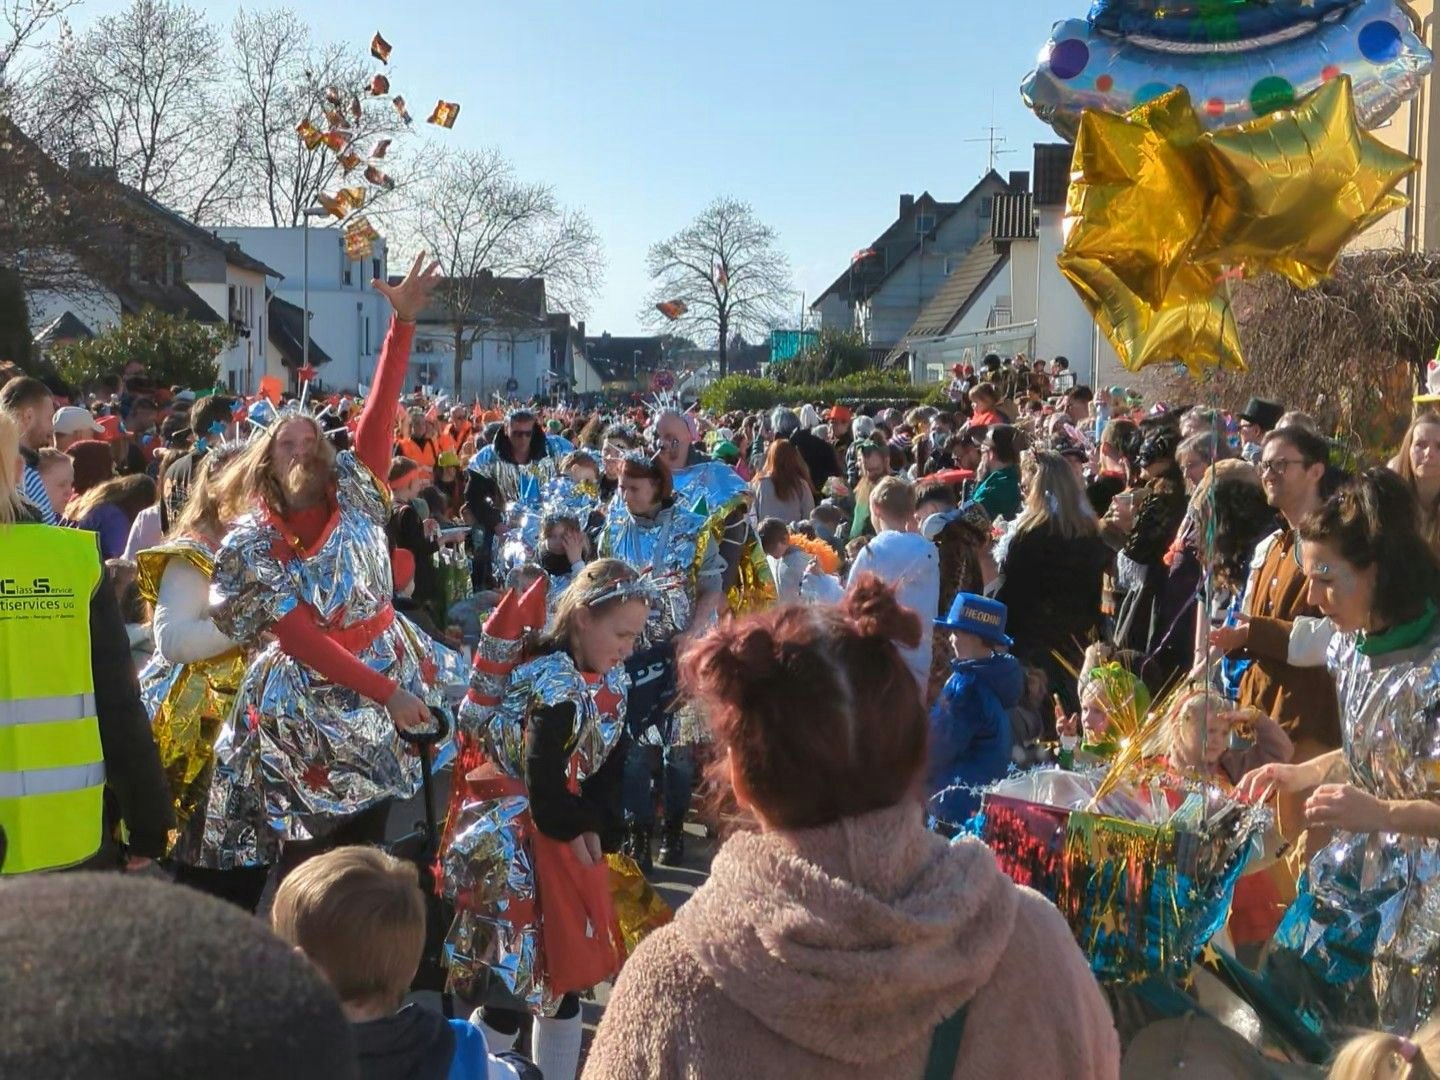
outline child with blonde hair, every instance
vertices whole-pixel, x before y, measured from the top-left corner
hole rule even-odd
[[[483,1032],[466,1020],[452,1020],[414,1004],[401,1006],[423,956],[426,934],[426,910],[416,868],[375,848],[348,845],[309,859],[285,878],[277,891],[271,914],[271,930],[313,962],[333,986],[356,1036],[361,1080],[390,1080],[401,1075],[415,1080],[524,1080],[538,1073],[529,1062],[514,1055],[490,1056]]]
[[[1430,1021],[1411,1038],[1377,1031],[1360,1034],[1348,1041],[1338,1054],[1329,1072],[1329,1080],[1440,1080],[1440,1021]]]
[[[1275,720],[1256,709],[1236,709],[1234,703],[1214,690],[1197,689],[1183,695],[1176,700],[1166,721],[1169,763],[1177,771],[1198,773],[1233,785],[1249,771],[1264,764],[1289,762],[1295,752],[1289,736]]]

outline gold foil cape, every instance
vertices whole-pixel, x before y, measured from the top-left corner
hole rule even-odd
[[[139,675],[140,688],[173,801],[176,825],[171,835],[171,856],[182,862],[192,862],[203,816],[195,817],[206,805],[214,757],[214,742],[225,719],[229,716],[248,663],[243,650],[236,648],[206,659],[184,664],[171,663],[157,651]],[[143,600],[156,604],[165,570],[174,560],[182,560],[210,578],[215,566],[211,551],[198,541],[178,538],[137,554],[138,582]]]
[[[673,919],[673,911],[646,878],[635,861],[627,855],[615,853],[604,856],[610,871],[611,891],[617,918],[621,927],[627,958],[632,955],[641,940]]]

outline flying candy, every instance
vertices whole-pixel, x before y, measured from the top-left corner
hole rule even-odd
[[[378,31],[372,39],[371,46],[371,55],[382,63],[388,64],[388,60],[392,50],[392,46],[387,42]]]
[[[675,299],[656,304],[656,310],[668,320],[675,321],[687,313],[689,307],[683,300]]]
[[[397,96],[392,99],[392,103],[396,111],[404,123],[408,125],[412,123],[413,119],[406,106],[405,100],[403,96]]]
[[[435,107],[427,122],[434,125],[449,129],[453,128],[455,122],[459,115],[460,107],[459,103],[453,103],[440,100]]]

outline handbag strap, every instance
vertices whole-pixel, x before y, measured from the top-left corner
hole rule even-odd
[[[968,1002],[948,1017],[934,1030],[923,1080],[952,1080],[957,1063],[964,1030]]]

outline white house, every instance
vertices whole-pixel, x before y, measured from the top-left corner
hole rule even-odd
[[[422,385],[468,400],[491,400],[495,395],[520,400],[550,394],[557,375],[571,375],[567,355],[552,351],[552,333],[543,278],[508,278],[484,272],[474,278],[445,278],[438,284],[432,304],[419,316],[407,385]],[[458,386],[454,375],[457,344],[462,357]]]
[[[27,295],[32,326],[45,328],[68,313],[92,334],[100,332],[148,306],[203,322],[227,324],[232,332],[232,344],[220,355],[218,381],[239,392],[253,388],[269,363],[266,311],[267,284],[281,280],[280,272],[131,187],[115,183],[116,195],[128,205],[127,228],[100,242],[124,249],[109,252],[108,264],[126,266],[123,276],[104,281],[98,271],[90,275],[79,274],[64,290],[36,290]],[[76,265],[88,265],[77,254]]]
[[[1033,192],[1027,172],[1011,172],[1008,191],[991,199],[992,216],[987,237],[974,246],[887,357],[889,363],[906,363],[915,382],[943,379],[953,364],[978,364],[989,353],[1047,359],[1064,356],[1081,382],[1096,386],[1126,383],[1128,374],[1073,287],[1059,270],[1057,257],[1064,244],[1064,217],[1072,148],[1066,144],[1036,144]]]
[[[246,253],[278,269],[284,277],[273,289],[275,297],[304,311],[307,279],[309,296],[311,359],[323,387],[334,390],[353,390],[372,381],[389,318],[389,308],[383,297],[369,286],[373,279],[387,280],[388,266],[385,240],[376,241],[371,259],[353,262],[346,255],[341,230],[330,226],[285,228],[257,227],[219,229],[218,235],[239,245]],[[270,374],[286,374],[283,368],[296,366],[286,356],[284,367],[276,357]],[[299,332],[303,345],[303,324]]]
[[[993,198],[1010,190],[1007,182],[992,169],[958,202],[938,202],[927,192],[918,197],[901,194],[897,219],[870,244],[854,254],[850,265],[811,305],[823,328],[858,329],[878,360],[889,354],[979,241],[989,236]]]

